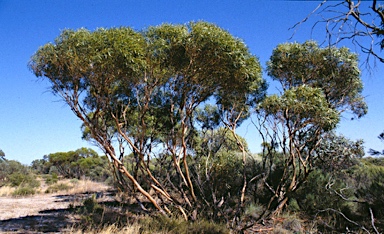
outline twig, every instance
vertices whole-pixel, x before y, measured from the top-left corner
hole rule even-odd
[[[379,234],[379,232],[375,226],[375,222],[374,224],[375,221],[373,213],[371,207],[369,207],[369,209],[371,217],[371,222],[372,226],[374,229],[376,233],[377,234]]]
[[[361,225],[358,223],[350,219],[343,213],[337,210],[330,208],[328,208],[324,210],[319,210],[319,212],[317,213],[331,211],[336,213],[340,215],[347,221],[357,226],[368,233],[371,233],[362,225]]]

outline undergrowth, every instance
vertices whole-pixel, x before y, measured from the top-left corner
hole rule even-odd
[[[83,206],[77,208],[76,211],[80,216],[81,220],[80,224],[73,233],[86,233],[144,233],[149,234],[156,233],[179,234],[177,233],[198,234],[202,233],[211,234],[227,234],[231,232],[226,228],[226,224],[212,222],[207,220],[187,221],[180,217],[168,217],[161,215],[157,215],[151,216],[138,213],[130,213],[129,208],[121,204],[116,207],[107,206],[103,204],[99,204],[94,196],[83,200]]]

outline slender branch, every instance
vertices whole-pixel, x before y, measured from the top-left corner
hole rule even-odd
[[[371,217],[371,224],[374,229],[376,233],[377,234],[379,234],[379,232],[376,227],[375,224],[375,220],[372,209],[371,208],[370,206],[369,209]]]
[[[319,213],[324,212],[328,212],[330,211],[336,213],[340,215],[347,221],[357,226],[361,229],[367,232],[367,233],[371,233],[362,225],[361,225],[358,223],[350,219],[343,213],[342,212],[331,208],[326,208],[328,209],[321,210],[320,209],[316,215]]]
[[[298,29],[298,25],[299,26],[304,23],[316,12],[327,2],[327,0],[323,0],[323,2],[318,5],[315,9],[302,20],[299,22],[298,22],[288,29],[289,30],[295,29],[294,30],[294,31],[290,38],[288,39],[291,40],[296,33]]]

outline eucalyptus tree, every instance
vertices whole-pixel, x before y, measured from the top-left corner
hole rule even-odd
[[[296,43],[279,44],[271,55],[267,70],[269,75],[281,84],[282,88],[280,96],[276,94],[268,97],[259,105],[258,109],[260,125],[259,130],[268,149],[264,151],[264,165],[267,170],[265,183],[273,195],[268,206],[274,205],[276,213],[280,212],[289,200],[289,196],[299,188],[313,169],[313,161],[318,153],[317,151],[324,135],[336,127],[343,112],[348,112],[358,117],[363,116],[368,110],[361,94],[363,86],[360,77],[360,72],[358,68],[357,55],[352,53],[346,48],[339,49],[334,47],[321,48],[314,42],[310,41],[302,44]],[[271,171],[279,167],[281,171],[277,184],[269,186],[268,181]],[[280,165],[273,165],[278,160]]]
[[[54,166],[58,171],[61,176],[68,178],[76,178],[80,179],[81,177],[86,175],[89,170],[86,164],[87,161],[95,161],[99,158],[98,154],[94,150],[86,148],[80,148],[75,151],[61,152],[53,153],[48,155],[48,160],[46,163],[50,166]]]
[[[294,87],[304,85],[316,88],[320,88],[330,106],[338,111],[339,113],[348,112],[358,117],[364,116],[367,112],[367,106],[361,94],[363,87],[360,70],[358,66],[358,55],[352,52],[346,47],[339,48],[331,47],[320,48],[316,42],[312,41],[308,41],[304,43],[286,43],[278,45],[274,50],[268,64],[268,75],[280,83],[284,91]]]
[[[170,212],[169,206],[175,206],[186,218],[197,211],[198,202],[188,165],[188,158],[192,157],[189,147],[189,143],[195,131],[194,117],[197,107],[209,102],[215,102],[224,112],[235,109],[239,112],[247,112],[246,105],[257,102],[265,91],[265,83],[261,77],[261,69],[257,58],[251,54],[243,42],[226,31],[212,24],[205,22],[194,22],[184,25],[174,25],[166,24],[148,28],[139,32],[127,27],[104,29],[98,29],[92,32],[85,29],[63,31],[54,43],[49,43],[43,46],[33,55],[29,66],[36,76],[47,78],[52,84],[51,90],[68,104],[77,117],[82,120],[85,137],[97,143],[109,157],[117,170],[129,180],[133,189],[141,193],[162,213]],[[124,150],[128,147],[132,152],[135,164],[134,170],[128,170],[123,163]],[[168,162],[158,170],[154,170],[155,162]]]

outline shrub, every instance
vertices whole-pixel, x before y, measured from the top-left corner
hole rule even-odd
[[[52,174],[48,175],[45,179],[45,181],[47,185],[51,185],[57,183],[58,181],[58,174],[54,172]]]
[[[24,174],[20,172],[15,172],[8,176],[8,179],[11,186],[15,187],[23,185],[24,186],[29,186],[33,188],[39,187],[40,186],[40,182],[35,178],[35,175],[29,174]]]
[[[262,205],[257,203],[251,203],[245,208],[245,212],[244,212],[246,216],[249,216],[253,218],[258,218],[262,214],[265,209],[266,208]]]
[[[214,223],[209,221],[203,220],[199,220],[194,222],[186,221],[181,218],[170,218],[163,216],[159,216],[155,217],[150,217],[142,219],[140,223],[142,227],[144,232],[148,232],[175,233],[179,233],[198,234],[202,233],[209,234],[224,234],[230,233],[225,224]]]
[[[293,231],[295,233],[300,233],[301,230],[302,232],[302,221],[299,219],[294,215],[285,215],[285,218],[282,224],[283,228],[287,230]]]
[[[93,197],[88,198],[83,201],[83,203],[85,210],[89,213],[91,213],[95,211],[95,209],[101,208],[101,207],[97,202],[95,198],[95,196],[91,196]]]
[[[20,187],[16,189],[12,194],[14,196],[24,196],[33,195],[37,192],[36,191],[34,188],[30,187]]]
[[[63,183],[56,183],[58,184],[54,184],[50,186],[46,189],[45,193],[55,193],[59,191],[68,190],[73,187],[70,186],[70,185]]]

